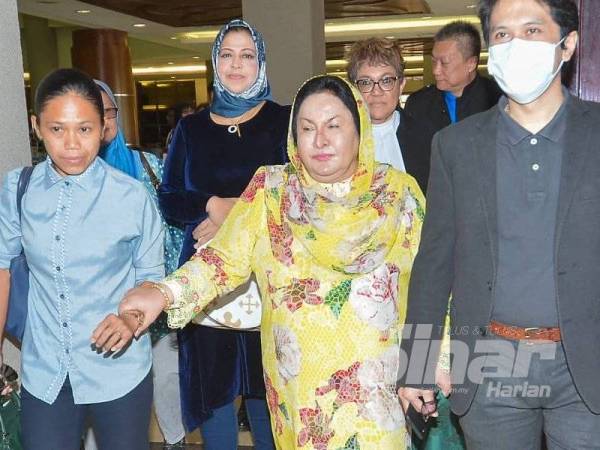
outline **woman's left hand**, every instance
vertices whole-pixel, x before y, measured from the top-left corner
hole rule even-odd
[[[194,247],[197,250],[212,239],[216,234],[219,228],[210,218],[207,218],[199,224],[193,231],[192,236],[197,241]]]
[[[218,227],[222,225],[229,213],[239,198],[223,198],[216,196],[212,196],[207,203],[206,210],[208,214],[211,221]]]
[[[137,320],[132,316],[127,316],[121,317],[114,314],[109,314],[95,329],[91,337],[91,342],[98,349],[102,349],[103,352],[117,352],[121,350],[131,341],[138,326]]]

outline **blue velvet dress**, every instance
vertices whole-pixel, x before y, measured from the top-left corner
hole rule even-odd
[[[237,133],[229,133],[227,126],[215,124],[210,118],[208,109],[186,117],[179,122],[170,145],[159,195],[160,208],[167,222],[185,224],[185,236],[180,261],[180,266],[195,253],[192,230],[207,217],[206,204],[210,196],[239,197],[258,168],[264,165],[281,164],[287,161],[286,142],[290,108],[267,101],[255,117],[240,125],[241,138]],[[216,329],[190,324],[179,332],[179,361],[181,394],[184,425],[188,431],[195,429],[211,416],[212,410],[230,403],[239,395],[255,398],[265,398],[259,333]]]

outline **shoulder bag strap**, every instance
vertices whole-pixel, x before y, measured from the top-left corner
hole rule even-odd
[[[160,182],[151,167],[147,159],[142,151],[139,151],[139,154],[141,162],[144,168],[150,179],[151,183],[157,191],[160,184]]]
[[[33,166],[25,166],[22,170],[19,176],[18,184],[17,189],[17,208],[19,216],[19,220],[21,219],[21,215],[22,207],[21,209],[22,198],[27,189],[33,170]]]

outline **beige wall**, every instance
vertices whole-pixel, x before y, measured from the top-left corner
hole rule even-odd
[[[267,69],[274,99],[282,104],[290,104],[300,86],[308,78],[315,75],[325,73],[324,0],[242,0],[244,19],[257,28],[264,36],[267,50]]]
[[[0,136],[2,136],[2,145],[0,161],[0,175],[3,180],[7,172],[16,167],[31,163],[31,154],[29,144],[26,108],[24,89],[23,68],[16,0],[4,0],[0,20],[0,53],[3,58],[3,67],[0,73],[0,96],[2,103],[0,110]],[[19,368],[20,360],[18,351],[6,340],[3,349],[5,362],[17,369]]]

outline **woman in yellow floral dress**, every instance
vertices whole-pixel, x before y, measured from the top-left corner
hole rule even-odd
[[[168,312],[170,327],[183,327],[211,300],[245,282],[254,271],[263,299],[261,334],[265,380],[274,438],[278,449],[355,450],[396,450],[406,448],[408,440],[403,413],[395,389],[399,360],[399,330],[404,319],[408,280],[417,249],[424,210],[424,198],[414,179],[374,160],[374,148],[368,113],[357,91],[340,78],[322,75],[306,82],[298,93],[293,109],[288,141],[289,165],[260,168],[212,242],[161,283],[148,283],[127,293],[120,310],[140,310],[145,316],[141,331],[164,309]]]

